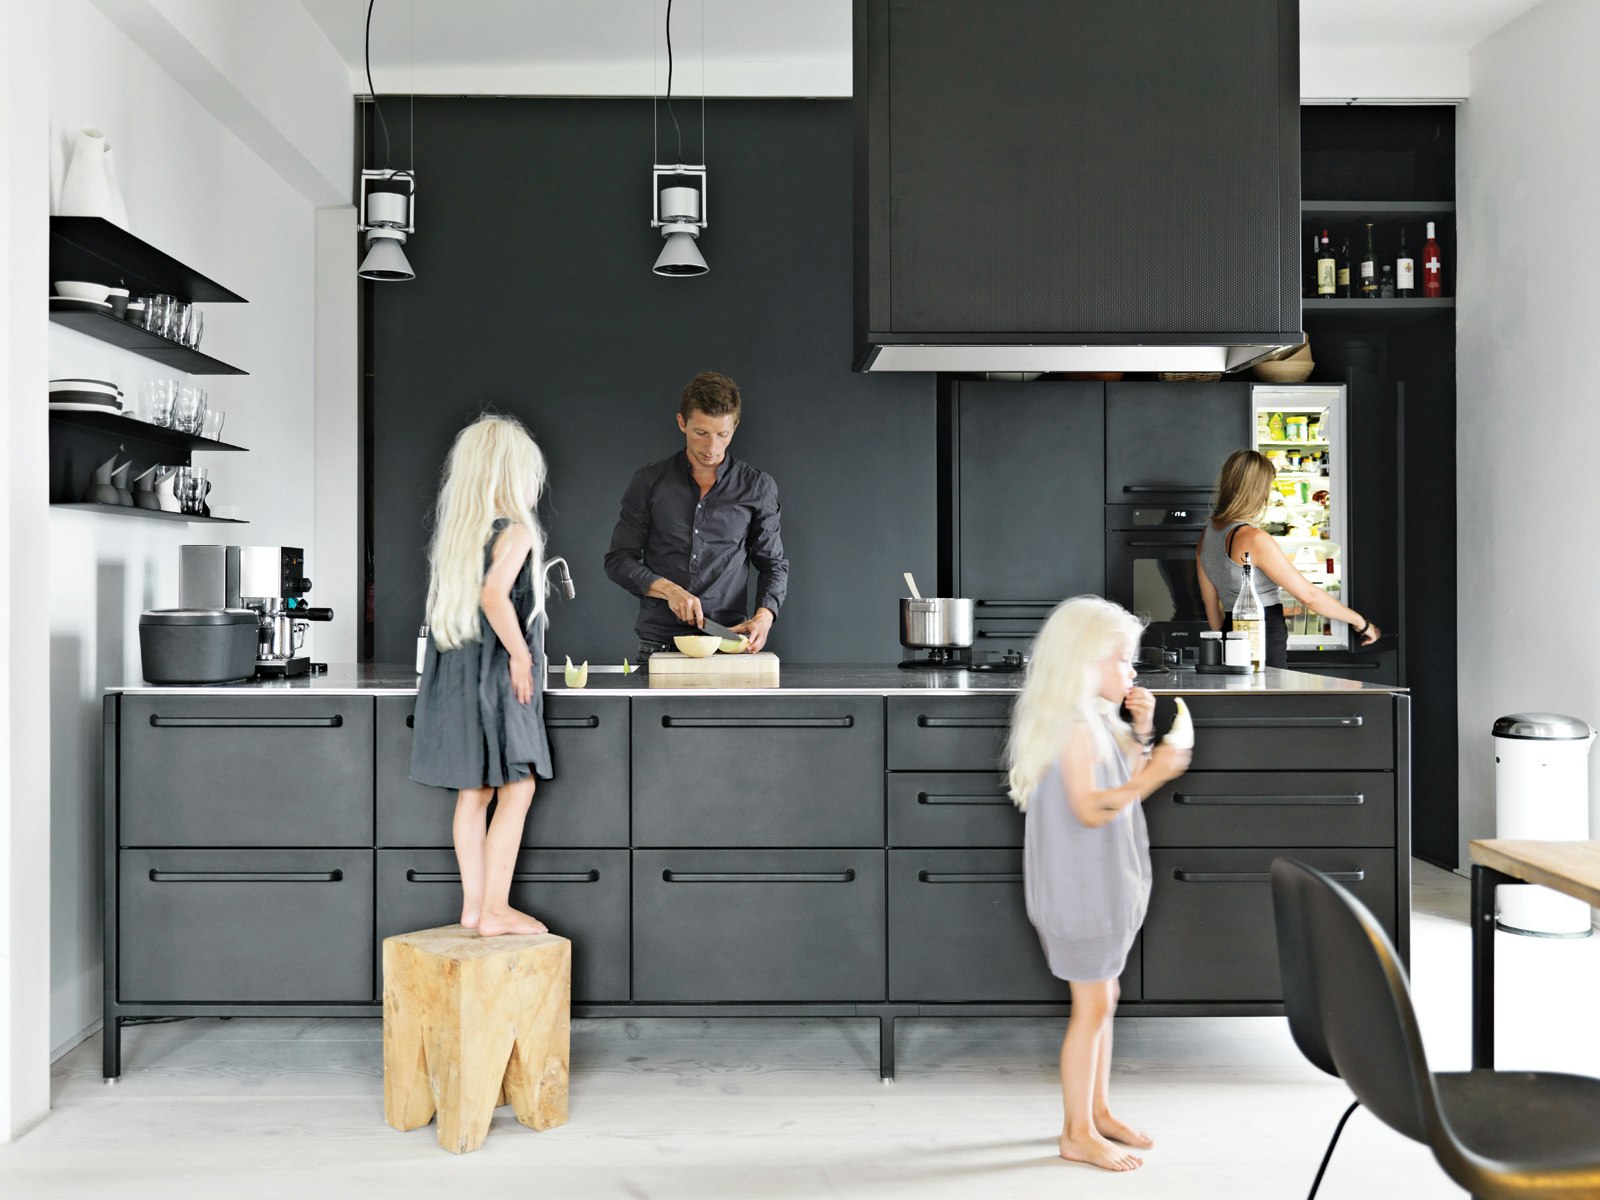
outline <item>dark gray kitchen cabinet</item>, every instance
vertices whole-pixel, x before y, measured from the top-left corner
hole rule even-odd
[[[1392,849],[1283,847],[1247,849],[1152,849],[1155,884],[1143,931],[1143,999],[1150,1001],[1282,1001],[1270,889],[1270,863],[1284,853],[1328,873],[1370,907],[1391,937],[1396,936],[1397,896],[1395,853]]]
[[[527,847],[588,847],[627,846],[629,833],[629,703],[627,697],[605,697],[583,693],[547,692],[543,699],[555,778],[538,782],[521,841]],[[415,783],[409,776],[414,696],[379,696],[376,708],[376,825],[378,846],[445,847],[452,845],[451,825],[456,793]]]
[[[892,850],[888,856],[889,896],[889,999],[908,1002],[1065,1002],[1071,998],[1068,985],[1050,974],[1037,935],[1026,914],[1020,850]],[[1140,993],[1141,964],[1137,939],[1120,980],[1123,1000],[1136,1000]]]
[[[267,847],[372,846],[373,699],[365,696],[197,696],[129,695],[122,700],[120,844],[126,846]]]
[[[626,848],[597,850],[528,850],[518,856],[510,898],[513,906],[544,921],[551,931],[572,940],[573,1002],[604,1003],[628,1001],[630,993],[630,856]],[[454,854],[451,850],[403,849],[377,852],[376,953],[381,977],[382,939],[405,932],[453,924],[459,920],[461,904],[460,878]]]
[[[1395,757],[1394,701],[1385,695],[1202,695],[1188,698],[1197,736],[1190,772],[1220,770],[1322,770],[1373,771],[1394,770]]]
[[[1250,448],[1253,441],[1250,388],[1247,382],[1155,382],[1116,382],[1105,384],[1104,503],[1116,505],[1189,505],[1208,513],[1216,477],[1226,457],[1235,450]]]
[[[633,988],[635,1000],[661,1002],[824,1002],[884,1000],[886,991],[884,850],[635,850],[633,857]]]
[[[1011,847],[1022,845],[1024,817],[1010,798],[1007,778],[1004,773],[952,772],[893,772],[886,775],[889,846],[896,847]]]
[[[887,714],[888,738],[888,768],[892,771],[994,771],[1000,767],[1009,726],[1012,698],[1008,696],[956,696],[914,695],[888,697]]]
[[[373,855],[371,850],[192,850],[126,849],[120,852],[116,935],[121,947],[117,968],[117,991],[122,1002],[246,1003],[373,1002]]]
[[[632,775],[634,845],[732,847],[883,846],[884,833],[883,782],[884,738],[883,697],[875,695],[694,698],[681,696],[634,700]]]
[[[957,596],[1050,603],[1071,595],[1101,592],[1104,580],[1104,543],[1097,519],[1103,486],[1104,384],[1081,382],[1016,383],[963,381],[958,385],[956,426]]]
[[[1144,804],[1152,846],[1392,846],[1395,842],[1395,779],[1392,772],[1272,771],[1190,771],[1149,796]]]

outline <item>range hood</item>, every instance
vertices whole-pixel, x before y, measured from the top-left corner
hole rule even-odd
[[[1227,372],[1300,344],[1298,7],[1296,0],[1003,0],[855,0],[855,369],[861,371],[1018,372],[1103,371]]]

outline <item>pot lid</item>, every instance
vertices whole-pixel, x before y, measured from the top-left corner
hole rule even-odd
[[[254,609],[210,608],[147,610],[141,614],[140,621],[141,626],[224,626],[256,624],[257,615]]]
[[[1595,732],[1587,722],[1574,717],[1559,714],[1534,712],[1514,714],[1500,717],[1494,723],[1493,736],[1506,738],[1528,740],[1586,740],[1594,736]]]

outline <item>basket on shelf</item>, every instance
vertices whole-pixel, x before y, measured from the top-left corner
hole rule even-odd
[[[1305,342],[1286,355],[1254,364],[1252,371],[1256,378],[1266,382],[1283,384],[1304,382],[1313,372],[1315,364],[1311,357],[1309,342]]]
[[[1219,381],[1222,377],[1222,372],[1200,371],[1165,371],[1157,373],[1157,378],[1162,381],[1207,382]]]

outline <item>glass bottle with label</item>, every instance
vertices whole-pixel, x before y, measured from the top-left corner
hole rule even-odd
[[[1341,244],[1337,258],[1336,285],[1336,293],[1339,298],[1351,298],[1353,294],[1351,275],[1351,252],[1348,238],[1343,238]]]
[[[1427,235],[1423,251],[1423,296],[1428,297],[1438,297],[1442,295],[1442,267],[1440,249],[1435,234],[1435,223],[1430,221],[1426,227]]]
[[[1396,266],[1396,289],[1398,297],[1405,298],[1415,295],[1415,266],[1407,248],[1405,231],[1403,227],[1400,232],[1400,243]]]
[[[1366,249],[1360,264],[1360,274],[1359,289],[1362,298],[1377,298],[1379,285],[1377,263],[1374,245],[1374,224],[1369,222],[1366,226]]]
[[[1331,247],[1328,231],[1324,228],[1320,237],[1320,246],[1316,262],[1317,296],[1327,298],[1335,296],[1336,289],[1337,265]]]
[[[1254,570],[1249,552],[1245,553],[1239,590],[1231,615],[1232,631],[1245,633],[1249,642],[1252,671],[1260,673],[1264,667],[1265,632],[1263,608],[1254,584]]]

